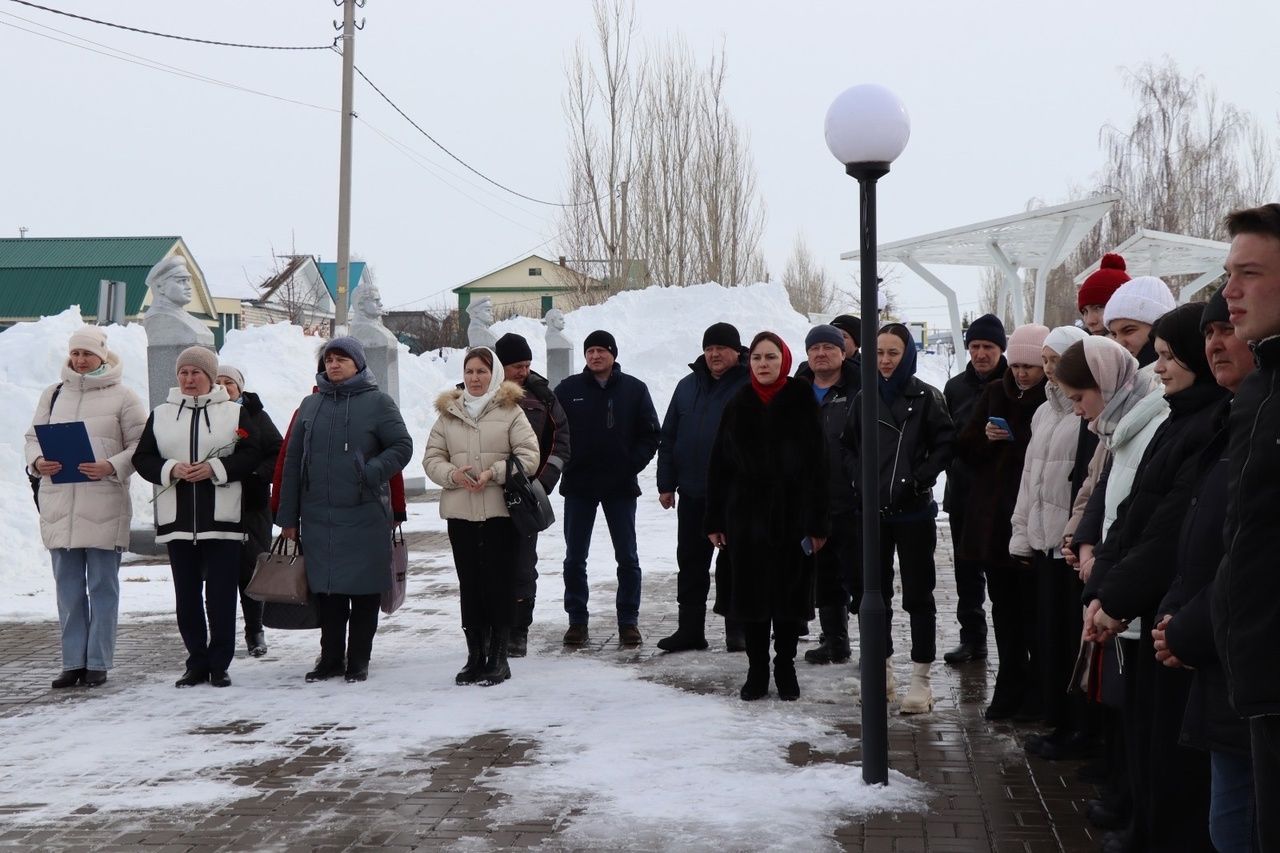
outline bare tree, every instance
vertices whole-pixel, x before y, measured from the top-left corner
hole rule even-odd
[[[897,320],[901,313],[898,297],[893,285],[900,273],[898,268],[885,265],[877,265],[877,288],[878,320],[880,324]],[[838,291],[838,298],[851,306],[850,312],[862,315],[860,273],[850,273],[850,289]]]
[[[798,312],[808,315],[825,313],[832,309],[837,293],[833,280],[825,268],[814,258],[801,234],[797,234],[788,260],[782,276],[782,283],[787,292],[792,308]]]

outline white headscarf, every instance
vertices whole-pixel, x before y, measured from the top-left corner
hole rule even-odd
[[[504,380],[504,368],[496,354],[491,348],[481,346],[471,348],[464,357],[464,370],[469,357],[475,352],[483,350],[488,352],[492,358],[493,364],[491,377],[488,388],[480,396],[474,396],[465,388],[465,377],[462,400],[465,410],[472,419],[478,420],[485,407],[494,396]]]
[[[1053,329],[1044,339],[1043,346],[1049,348],[1060,356],[1072,344],[1090,336],[1086,331],[1076,326],[1061,326]]]

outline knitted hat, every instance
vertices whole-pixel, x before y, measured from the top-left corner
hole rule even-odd
[[[1006,353],[1007,360],[1010,365],[1019,364],[1038,366],[1042,365],[1042,350],[1045,341],[1050,332],[1049,327],[1039,324],[1025,324],[1016,328],[1008,340],[1008,347]]]
[[[728,323],[718,322],[708,327],[704,332],[702,340],[702,349],[706,349],[711,346],[723,346],[738,351],[742,349],[740,334],[736,327]]]
[[[333,339],[324,345],[320,353],[317,371],[324,372],[324,356],[330,352],[337,350],[348,356],[355,364],[357,372],[363,371],[367,365],[367,359],[362,344],[355,338],[351,336],[341,336]]]
[[[1210,298],[1205,304],[1200,323],[1201,334],[1203,334],[1209,325],[1215,322],[1230,323],[1229,311],[1223,292],[1226,285],[1222,285]]]
[[[71,335],[68,344],[68,351],[78,349],[91,352],[104,361],[108,360],[109,352],[106,335],[98,326],[84,326]]]
[[[1113,320],[1126,319],[1152,324],[1161,316],[1176,307],[1177,303],[1168,286],[1159,278],[1152,276],[1141,276],[1124,283],[1113,293],[1104,310],[1104,325],[1109,325]]]
[[[584,352],[593,347],[601,347],[609,351],[616,360],[618,353],[616,341],[612,334],[603,330],[597,330],[590,333],[584,341]]]
[[[1206,356],[1204,338],[1200,329],[1206,303],[1194,302],[1179,306],[1161,316],[1153,326],[1152,337],[1162,339],[1169,347],[1177,361],[1194,373],[1196,382],[1211,382],[1215,381]]]
[[[224,376],[232,380],[241,391],[245,391],[245,384],[242,372],[238,369],[225,363],[219,363],[216,379]]]
[[[1003,351],[1007,348],[1007,339],[1005,329],[1001,320],[993,314],[985,314],[972,321],[965,333],[964,341],[966,346],[975,341],[987,341],[994,344]]]
[[[1126,271],[1126,264],[1122,256],[1112,253],[1108,253],[1103,256],[1098,270],[1089,275],[1079,289],[1077,301],[1079,311],[1083,312],[1087,305],[1106,305],[1116,290],[1131,278]]]
[[[812,328],[806,337],[805,342],[806,351],[816,345],[822,343],[828,343],[843,351],[844,339],[839,329],[832,325],[821,324]]]
[[[847,314],[843,314],[834,318],[829,324],[848,334],[857,346],[861,347],[861,321],[858,317]]]
[[[504,365],[510,365],[526,361],[531,361],[533,356],[531,349],[527,341],[523,336],[513,333],[507,333],[497,340],[493,348],[495,354]]]
[[[175,367],[175,374],[184,367],[189,366],[197,368],[207,375],[211,383],[216,383],[216,378],[218,374],[218,362],[216,353],[211,349],[201,346],[193,346],[184,350],[179,354]]]
[[[1059,326],[1050,331],[1043,342],[1042,346],[1051,350],[1061,356],[1071,344],[1084,339],[1089,336],[1088,332],[1077,326]]]

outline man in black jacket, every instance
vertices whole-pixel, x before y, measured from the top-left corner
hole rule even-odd
[[[242,521],[246,536],[241,552],[241,566],[238,581],[245,636],[248,652],[253,658],[267,655],[263,621],[263,603],[248,597],[245,591],[256,567],[257,557],[271,548],[272,516],[270,505],[270,491],[274,470],[283,440],[266,411],[258,395],[244,390],[244,378],[241,371],[225,363],[219,363],[217,383],[224,386],[231,401],[241,404],[253,425],[252,430],[263,454],[260,465],[242,482]]]
[[[1275,513],[1280,501],[1280,317],[1280,204],[1232,212],[1225,221],[1233,240],[1225,266],[1229,277],[1223,292],[1235,332],[1253,347],[1257,370],[1244,379],[1235,398],[1230,423],[1228,507],[1225,534],[1227,549],[1214,584],[1213,612],[1216,644],[1225,670],[1231,703],[1237,714],[1250,720],[1250,729],[1260,849],[1280,849],[1280,811],[1270,806],[1280,801],[1280,659],[1275,646],[1280,633],[1280,574],[1277,570],[1275,548]]]
[[[811,382],[820,407],[828,451],[831,527],[831,536],[826,546],[815,555],[815,596],[822,633],[819,647],[805,652],[804,659],[814,664],[841,663],[849,660],[851,653],[848,630],[849,594],[846,585],[857,569],[858,527],[853,485],[843,469],[840,438],[848,419],[853,401],[861,387],[860,372],[861,359],[855,346],[851,357],[846,345],[851,337],[848,331],[836,327],[839,316],[832,324],[815,326],[806,337],[807,362],[797,370],[796,376]]]
[[[658,453],[657,482],[661,507],[677,510],[677,597],[679,616],[677,631],[657,643],[660,649],[670,652],[706,649],[705,626],[706,601],[710,587],[710,563],[715,550],[704,532],[708,463],[725,405],[750,380],[738,329],[727,323],[716,323],[706,329],[702,341],[703,353],[690,367],[691,372],[677,384],[662,424]],[[722,551],[716,565],[717,601],[727,607],[727,597],[721,587],[727,580],[726,554]],[[746,649],[741,629],[726,617],[726,642],[731,651]]]
[[[566,415],[545,378],[531,370],[532,352],[526,338],[509,332],[496,341],[494,350],[504,368],[504,378],[522,387],[526,393],[519,403],[538,438],[540,454],[537,472],[525,472],[537,480],[548,494],[553,490],[570,456],[570,432]],[[537,567],[537,533],[517,538],[516,615],[509,633],[508,657],[524,657],[527,652],[528,631],[532,621],[536,597]]]
[[[994,314],[986,314],[973,321],[965,333],[965,342],[970,360],[964,371],[946,382],[943,394],[957,434],[967,425],[975,404],[989,382],[1002,380],[1008,365],[1003,353],[1008,343],[1003,323]],[[957,616],[960,626],[960,645],[943,655],[948,664],[959,664],[987,658],[987,626],[984,608],[985,594],[984,568],[980,563],[956,557],[954,563],[957,597]],[[961,541],[969,492],[974,486],[968,466],[958,457],[953,457],[948,471],[944,499],[944,508],[948,514],[954,552],[955,544]]]
[[[565,607],[571,625],[563,638],[566,645],[579,646],[588,642],[588,586],[586,565],[597,508],[602,506],[616,555],[618,584],[616,603],[620,645],[637,645],[643,640],[637,626],[641,589],[641,576],[635,534],[636,498],[641,494],[636,475],[647,466],[658,448],[660,425],[647,387],[640,379],[624,374],[617,362],[617,345],[612,333],[598,329],[587,336],[584,343],[586,366],[581,373],[564,379],[555,390],[575,439],[575,449],[561,478],[560,491],[564,498],[564,530],[567,550],[564,563]]]

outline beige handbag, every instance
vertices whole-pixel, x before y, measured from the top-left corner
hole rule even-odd
[[[250,598],[263,602],[303,605],[308,604],[309,594],[301,542],[297,540],[291,554],[287,539],[281,536],[276,539],[271,550],[258,556],[254,572],[245,592]]]

